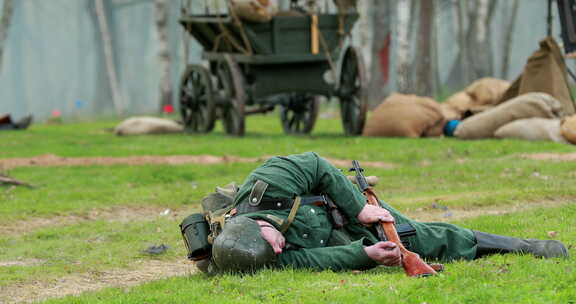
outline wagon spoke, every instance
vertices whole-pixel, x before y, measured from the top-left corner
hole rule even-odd
[[[218,88],[224,98],[224,103],[221,108],[221,112],[223,117],[222,121],[224,126],[225,132],[230,135],[240,136],[244,134],[244,105],[246,101],[246,96],[244,90],[244,80],[240,68],[231,56],[224,56],[225,60],[218,63],[217,68],[218,84]]]
[[[194,132],[210,132],[214,126],[215,114],[214,109],[213,92],[210,73],[203,66],[197,65],[190,65],[183,74],[180,90],[180,111],[183,122],[187,130]]]
[[[281,106],[280,111],[280,116],[284,132],[288,134],[307,134],[311,132],[313,128],[318,115],[319,107],[319,100],[314,96],[303,94],[289,94],[287,103]]]

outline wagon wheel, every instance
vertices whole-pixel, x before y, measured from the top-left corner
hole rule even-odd
[[[313,96],[305,94],[290,94],[288,105],[282,105],[280,109],[280,116],[283,129],[286,134],[308,134],[312,131],[319,113],[320,99],[318,96]]]
[[[215,106],[212,82],[210,74],[207,69],[199,65],[189,65],[186,69],[182,76],[180,87],[180,112],[185,128],[190,131],[202,133],[212,131],[215,123]]]
[[[245,129],[245,121],[244,110],[246,98],[246,94],[244,88],[244,80],[240,68],[230,55],[225,55],[225,60],[218,63],[217,70],[219,83],[219,87],[222,91],[224,103],[221,108],[221,116],[225,132],[230,135],[239,136],[243,136]]]
[[[363,59],[360,52],[356,48],[350,47],[346,52],[343,59],[340,77],[340,83],[339,94],[341,115],[344,131],[346,135],[360,135],[365,124],[367,109],[367,103],[365,97],[365,88],[366,84],[365,77],[365,68]]]

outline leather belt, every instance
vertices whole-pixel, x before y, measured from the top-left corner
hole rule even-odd
[[[285,198],[267,199],[269,198],[261,198],[259,205],[254,205],[250,204],[249,199],[243,202],[236,206],[237,214],[241,214],[255,212],[265,210],[281,210],[290,209],[294,206],[295,199]],[[305,196],[301,198],[300,205],[309,205],[313,204],[322,205],[326,203],[326,198],[323,196]]]

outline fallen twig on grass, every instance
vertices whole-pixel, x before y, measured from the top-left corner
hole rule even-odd
[[[0,174],[0,185],[8,185],[21,186],[25,186],[31,188],[35,188],[31,184],[17,180],[15,179],[2,174]]]

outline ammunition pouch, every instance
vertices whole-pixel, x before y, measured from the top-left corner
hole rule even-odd
[[[208,242],[208,236],[210,233],[209,225],[202,213],[195,213],[185,218],[180,225],[181,232],[188,252],[187,258],[193,261],[197,261],[209,258],[211,255],[211,249],[212,245]]]

